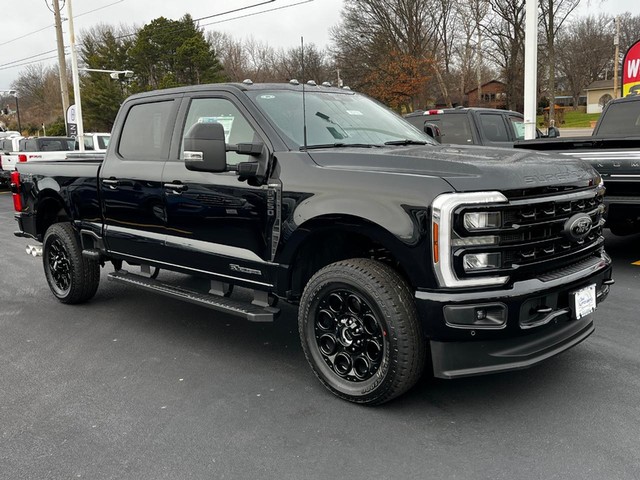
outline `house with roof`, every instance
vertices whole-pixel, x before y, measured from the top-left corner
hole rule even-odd
[[[481,96],[478,95],[478,88],[473,89],[466,92],[467,98],[466,106],[473,107],[502,108],[501,109],[506,108],[506,101],[505,84],[497,80],[492,80],[481,85]]]
[[[608,80],[598,80],[593,82],[585,89],[587,94],[587,113],[601,113],[607,102],[614,98],[621,96],[621,80],[619,78],[618,95],[615,95],[614,84],[613,78]]]

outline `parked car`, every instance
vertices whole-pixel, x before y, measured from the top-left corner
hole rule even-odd
[[[412,388],[428,364],[437,377],[449,379],[526,368],[576,345],[594,332],[594,310],[609,295],[612,262],[603,249],[603,186],[595,169],[579,160],[506,149],[440,145],[377,102],[348,89],[296,84],[254,84],[247,80],[241,84],[210,84],[144,93],[130,97],[120,107],[105,157],[94,155],[73,160],[21,163],[12,175],[12,190],[19,236],[41,243],[28,245],[27,252],[43,256],[44,275],[55,298],[68,305],[90,300],[99,286],[101,265],[113,264],[109,279],[261,323],[275,320],[278,299],[298,305],[298,329],[305,356],[319,381],[338,397],[360,404],[380,404]],[[184,283],[162,281],[158,268],[185,274]],[[253,300],[230,296],[233,286],[249,288]],[[190,286],[187,276],[197,276],[207,285],[204,290]]]
[[[5,186],[9,184],[11,172],[13,168],[9,169],[9,164],[14,162],[9,157],[13,152],[18,150],[19,146],[19,140],[24,138],[15,132],[15,134],[0,136],[0,185]]]
[[[2,167],[3,171],[8,172],[14,171],[16,164],[23,162],[34,161],[45,161],[51,159],[60,159],[60,152],[74,152],[76,142],[73,137],[63,137],[51,136],[49,137],[20,137],[18,141],[17,149],[2,154]],[[13,143],[11,148],[15,148],[15,143]]]
[[[515,147],[546,151],[555,155],[560,154],[587,161],[600,173],[605,182],[606,188],[605,203],[608,209],[606,226],[616,235],[628,235],[640,232],[640,95],[629,95],[625,97],[612,100],[607,103],[590,137],[584,137],[522,141],[516,142]]]
[[[110,137],[110,133],[84,133],[84,145],[85,151],[105,152],[107,148],[109,141]]]
[[[435,109],[415,112],[405,115],[405,119],[415,126],[424,131],[444,144],[473,145],[479,145],[499,147],[512,147],[515,141],[524,139],[524,118],[522,114],[514,111],[488,108],[462,107]],[[537,137],[556,137],[560,135],[557,128],[551,128],[546,136],[536,128]]]

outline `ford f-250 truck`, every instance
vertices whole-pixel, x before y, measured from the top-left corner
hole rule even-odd
[[[415,384],[427,364],[438,378],[452,378],[518,369],[534,365],[585,340],[594,330],[594,309],[609,294],[612,262],[603,249],[603,189],[599,174],[581,161],[516,150],[442,146],[375,101],[352,91],[325,86],[290,84],[258,84],[246,83],[203,85],[133,95],[122,104],[104,160],[97,156],[74,161],[19,164],[11,185],[19,230],[15,233],[43,243],[26,247],[30,253],[43,255],[44,274],[55,297],[66,304],[88,301],[98,289],[100,267],[110,261],[115,268],[108,278],[256,321],[271,321],[278,314],[277,298],[299,305],[298,326],[304,352],[318,379],[337,396],[360,404],[378,404],[394,398]],[[175,274],[157,277],[160,268],[204,279],[205,291],[175,283]],[[233,285],[253,290],[252,304],[230,295]]]
[[[562,154],[587,161],[601,174],[606,186],[605,204],[608,208],[606,225],[614,235],[628,235],[640,232],[640,95],[631,95],[626,97],[613,100],[607,103],[590,137],[517,141],[514,147],[547,151],[555,155]]]

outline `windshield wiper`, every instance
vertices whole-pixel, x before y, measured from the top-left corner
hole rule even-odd
[[[431,144],[430,142],[424,141],[405,139],[401,140],[396,140],[384,142],[384,145],[424,145]]]
[[[357,143],[353,143],[335,142],[337,143],[323,144],[318,144],[305,146],[301,146],[300,150],[316,149],[333,148],[351,148],[349,147],[358,148],[380,148],[382,145],[373,144]]]

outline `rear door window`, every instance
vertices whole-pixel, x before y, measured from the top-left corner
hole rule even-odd
[[[118,152],[124,160],[166,160],[168,156],[171,131],[169,123],[174,105],[174,100],[138,104],[131,107],[122,129],[122,133],[118,147]]]
[[[510,140],[502,114],[482,113],[480,117],[481,128],[484,133],[486,139],[491,142],[509,142]]]
[[[438,115],[432,115],[424,116],[424,123],[432,123],[440,128],[442,139],[441,143],[446,144],[450,144],[469,145],[474,143],[471,125],[468,117],[465,112],[461,114],[455,113],[450,114]]]

